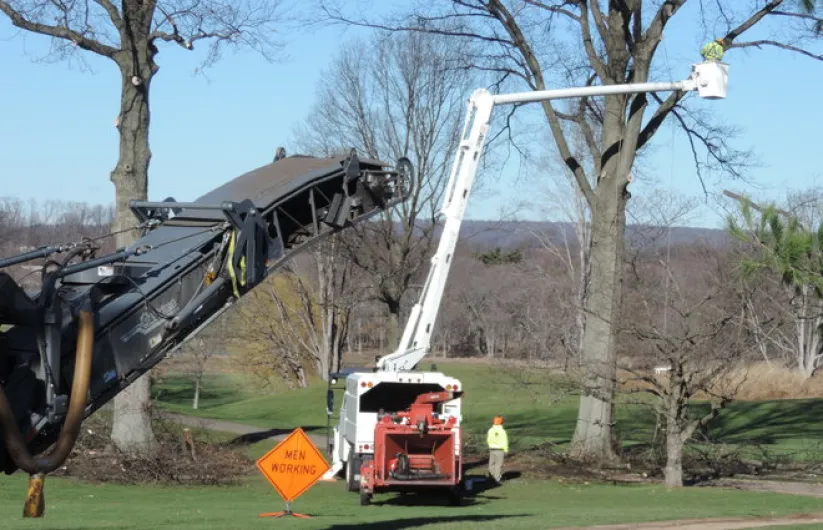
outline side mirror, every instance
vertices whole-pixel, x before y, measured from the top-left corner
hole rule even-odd
[[[327,392],[326,400],[327,404],[327,414],[331,415],[333,410],[334,404],[334,393],[330,388]]]

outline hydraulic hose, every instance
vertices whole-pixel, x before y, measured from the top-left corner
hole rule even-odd
[[[42,515],[44,505],[42,499],[44,475],[58,468],[68,457],[77,439],[83,419],[90,382],[94,340],[93,314],[89,311],[80,311],[79,316],[74,373],[69,404],[65,421],[53,450],[49,455],[33,457],[29,452],[16,422],[5,392],[0,389],[0,422],[7,451],[18,467],[32,475],[30,482],[30,493],[23,515],[38,517]]]

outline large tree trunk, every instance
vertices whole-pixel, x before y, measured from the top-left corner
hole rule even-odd
[[[667,458],[664,470],[665,484],[667,488],[677,488],[683,486],[683,478],[682,459],[684,442],[679,418],[676,410],[669,410],[666,420],[666,452]]]
[[[572,442],[571,455],[577,459],[604,464],[615,464],[618,459],[613,449],[613,402],[616,372],[616,335],[622,288],[623,239],[627,198],[625,183],[621,183],[613,176],[598,186],[595,206],[592,213],[592,225],[590,281],[584,301],[586,316],[584,332],[582,357],[583,379],[578,420]]]
[[[147,200],[148,170],[151,154],[149,147],[149,85],[157,69],[152,57],[146,56],[150,47],[143,43],[135,45],[136,54],[124,52],[116,58],[122,75],[121,111],[119,116],[120,152],[118,163],[111,175],[111,179],[115,186],[116,208],[114,227],[118,247],[126,246],[134,241],[138,233],[133,230],[122,232],[137,223],[128,206],[129,200]],[[151,422],[151,394],[149,373],[146,373],[115,397],[113,422],[111,438],[115,446],[122,451],[133,454],[151,452],[156,444]],[[138,36],[139,28],[132,28],[132,36]]]
[[[619,460],[615,452],[613,404],[616,378],[616,349],[622,294],[625,218],[625,212],[628,200],[628,177],[635,159],[646,101],[645,95],[629,96],[606,96],[602,132],[602,159],[591,207],[591,238],[589,282],[584,305],[586,316],[581,355],[584,376],[578,420],[572,442],[572,455],[579,459],[605,465],[616,464]],[[612,5],[609,16],[610,39],[608,68],[615,80],[625,77],[630,58],[622,40],[622,13]],[[634,53],[632,82],[647,82],[651,57],[647,51],[638,50]]]
[[[669,391],[664,400],[666,428],[666,464],[664,470],[664,480],[667,488],[678,488],[683,486],[683,467],[682,463],[683,449],[686,442],[700,423],[696,421],[689,422],[687,417],[688,403],[688,397],[684,394],[686,387],[684,380],[682,364],[672,367],[670,374]],[[716,413],[713,407],[711,417]]]
[[[684,377],[684,363],[680,361],[673,361],[669,375],[668,390],[664,395],[662,404],[665,410],[666,462],[664,470],[665,485],[669,488],[678,488],[683,486],[683,468],[682,463],[683,447],[701,422],[697,421],[689,422],[687,417],[689,396],[686,394],[688,383]],[[713,406],[709,415],[703,419],[707,422],[714,417],[719,409]]]

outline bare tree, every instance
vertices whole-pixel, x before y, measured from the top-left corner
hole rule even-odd
[[[524,308],[521,324],[525,334],[523,347],[527,350],[529,359],[543,361],[555,361],[562,365],[565,376],[578,375],[580,367],[580,342],[584,316],[582,312],[582,286],[576,273],[581,273],[580,262],[575,260],[575,253],[584,254],[576,242],[572,241],[568,227],[565,223],[539,234],[540,249],[528,253],[523,266],[524,270],[522,280],[527,284],[520,290],[526,294],[520,301]]]
[[[25,208],[21,200],[10,197],[2,197],[0,200],[0,248],[5,253],[12,253],[11,247],[16,241],[19,245],[22,241],[23,234],[22,233],[26,223]]]
[[[586,323],[583,339],[585,377],[571,455],[597,463],[617,462],[612,446],[617,334],[619,327],[623,277],[624,232],[629,194],[627,188],[638,151],[649,143],[662,123],[671,115],[683,129],[693,149],[699,177],[709,170],[722,169],[738,177],[747,155],[733,150],[728,140],[732,128],[712,122],[709,116],[686,105],[686,92],[676,91],[664,99],[655,94],[615,95],[599,98],[585,98],[571,114],[546,101],[540,106],[557,148],[591,210],[591,268],[585,303]],[[495,86],[542,90],[557,86],[644,82],[653,77],[662,37],[672,23],[685,24],[688,20],[678,14],[688,0],[602,2],[583,0],[550,1],[464,0],[419,1],[401,11],[377,19],[353,13],[353,7],[342,8],[333,0],[321,0],[320,5],[327,20],[399,31],[438,33],[458,41],[471,41],[482,51],[467,58],[467,67],[497,74]],[[733,7],[721,2],[701,2],[697,24],[711,22],[725,49],[775,47],[823,61],[823,56],[803,47],[819,35],[820,18],[791,0],[772,0],[768,2],[735,2]],[[590,175],[571,150],[564,126],[579,128],[595,165]],[[762,24],[775,27],[776,38],[744,42],[741,37]],[[597,135],[590,125],[592,119],[601,125]]]
[[[184,351],[179,354],[182,362],[179,369],[191,377],[194,384],[194,388],[192,402],[192,409],[198,410],[199,406],[204,376],[206,372],[206,365],[215,353],[215,341],[212,337],[208,341],[201,337],[197,337],[186,344]]]
[[[320,321],[317,326],[319,340],[315,342],[318,373],[325,382],[331,374],[341,368],[343,354],[348,340],[352,313],[355,306],[362,298],[362,287],[357,281],[353,263],[347,259],[347,254],[340,250],[349,236],[348,234],[340,234],[324,242],[314,250],[313,255],[317,268],[317,302],[319,306]],[[305,303],[303,307],[310,308],[311,304]]]
[[[275,44],[271,39],[278,16],[279,0],[221,2],[217,0],[123,0],[118,6],[111,0],[82,0],[65,2],[50,0],[0,0],[0,10],[20,29],[53,38],[51,52],[58,58],[67,58],[81,49],[112,60],[121,73],[121,97],[120,112],[115,122],[120,134],[120,150],[117,164],[111,174],[116,196],[116,216],[113,228],[117,246],[125,247],[135,240],[135,220],[128,206],[129,200],[147,200],[148,172],[151,155],[149,144],[150,109],[150,86],[159,69],[157,57],[161,43],[173,43],[189,51],[200,41],[209,42],[205,65],[217,60],[224,47],[239,46],[255,49],[268,57]],[[113,443],[121,450],[132,453],[150,451],[155,445],[151,422],[150,380],[147,373],[114,398]]]
[[[373,297],[385,305],[389,316],[389,348],[396,347],[399,340],[400,317],[402,300],[428,256],[434,237],[437,210],[459,136],[468,77],[465,71],[456,68],[457,52],[444,37],[422,34],[397,35],[383,34],[367,42],[353,41],[344,47],[324,76],[317,102],[306,123],[298,132],[300,149],[319,154],[328,154],[353,147],[368,157],[389,160],[407,156],[415,166],[413,193],[409,200],[383,215],[379,222],[361,224],[353,229],[357,237],[349,237],[344,240],[346,254],[371,280]]]
[[[205,344],[201,341],[198,345],[198,349],[192,349],[191,353],[192,359],[192,377],[194,378],[195,386],[194,394],[192,404],[192,408],[196,410],[199,409],[199,404],[203,380],[206,364],[213,354],[213,352],[205,348]]]
[[[268,380],[274,375],[301,388],[308,385],[310,375],[316,375],[326,380],[331,372],[339,369],[348,336],[352,311],[361,288],[352,281],[353,265],[345,260],[337,249],[339,243],[336,236],[319,244],[307,259],[298,264],[293,263],[281,273],[273,277],[264,288],[254,292],[249,297],[249,302],[239,304],[236,342],[240,342],[245,363],[250,370]]]
[[[657,398],[656,405],[666,448],[665,482],[668,487],[683,486],[683,449],[698,429],[704,429],[734,397],[746,377],[741,363],[753,349],[756,339],[746,328],[740,316],[746,298],[740,291],[741,282],[727,271],[733,271],[726,251],[696,247],[678,249],[678,256],[670,261],[662,252],[648,253],[641,267],[642,273],[634,277],[626,308],[634,316],[624,321],[624,331],[629,337],[629,347],[635,354],[633,365],[624,367],[631,375],[627,381]],[[710,412],[698,417],[691,413],[690,400],[701,397],[711,400]],[[659,283],[660,274],[668,276],[667,288],[661,289]],[[646,362],[637,355],[642,351]]]
[[[433,344],[439,344],[436,348],[440,351],[440,356],[444,358],[451,356],[459,357],[469,355],[481,355],[475,348],[475,344],[471,336],[473,324],[470,312],[466,310],[465,303],[462,295],[465,289],[464,285],[469,282],[470,278],[462,273],[462,263],[465,258],[456,252],[454,259],[452,275],[453,279],[447,283],[441,305],[440,317],[434,331]]]
[[[90,239],[101,252],[113,250],[113,244],[109,235],[113,216],[113,208],[100,205],[91,205],[83,202],[47,201],[40,203],[34,200],[26,202],[21,199],[7,197],[0,199],[0,256],[30,250],[37,247]],[[44,265],[63,259],[65,255],[57,254],[48,259],[35,260],[3,270],[27,287],[33,289],[39,288],[44,274],[43,269]]]
[[[488,266],[473,257],[463,261],[459,266],[460,275],[465,275],[466,281],[463,285],[460,294],[463,309],[469,313],[470,332],[474,339],[476,352],[490,359],[497,357],[502,342],[501,337],[510,320],[510,316],[504,309],[508,292],[507,285],[498,281],[504,279],[497,272],[497,266]]]

